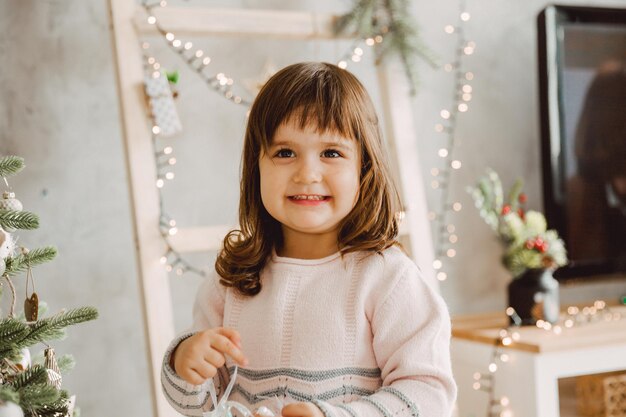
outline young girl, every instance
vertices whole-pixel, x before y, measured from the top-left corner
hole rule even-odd
[[[449,357],[450,322],[445,303],[423,280],[417,267],[397,246],[397,194],[391,180],[377,118],[371,100],[361,83],[349,72],[327,63],[300,63],[283,68],[268,81],[254,101],[249,117],[244,144],[239,219],[241,229],[229,232],[215,264],[216,273],[200,287],[193,309],[193,328],[173,341],[165,356],[162,372],[163,392],[174,409],[187,416],[200,416],[214,406],[200,385],[212,377],[219,399],[237,365],[239,369],[230,398],[253,410],[274,404],[277,397],[288,404],[275,412],[286,417],[449,417],[456,395]]]

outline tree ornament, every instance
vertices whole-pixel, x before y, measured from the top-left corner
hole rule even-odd
[[[8,191],[4,191],[2,199],[0,199],[0,210],[21,211],[23,210],[23,205],[19,200],[15,198],[15,193]],[[16,229],[7,227],[7,232],[15,232]]]
[[[21,407],[16,404],[8,401],[4,403],[0,403],[0,417],[24,417],[24,415]]]
[[[26,284],[26,298],[24,304],[24,311],[25,317],[27,321],[32,322],[37,321],[39,304],[38,296],[35,291],[34,282],[32,275],[32,269],[28,257],[29,249],[22,247],[22,253],[26,258],[27,265]],[[33,289],[32,293],[29,298],[28,291],[29,283],[32,284]]]
[[[20,360],[15,363],[16,366],[22,371],[23,371],[29,367],[30,367],[32,363],[31,358],[30,350],[29,349],[25,347],[20,350],[20,356],[21,356]]]
[[[49,346],[44,352],[45,360],[44,365],[47,371],[48,377],[48,384],[57,388],[60,389],[61,387],[62,378],[58,364],[56,360],[54,349]]]

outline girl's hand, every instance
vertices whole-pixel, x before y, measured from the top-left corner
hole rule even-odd
[[[217,369],[225,365],[225,355],[229,356],[242,366],[246,366],[249,362],[241,350],[241,339],[239,333],[234,329],[218,327],[200,332],[186,339],[179,344],[172,354],[171,363],[177,375],[186,381],[194,385],[199,385],[216,375]]]
[[[325,417],[321,410],[314,404],[310,402],[299,402],[297,403],[292,403],[285,406],[282,410],[282,417]]]

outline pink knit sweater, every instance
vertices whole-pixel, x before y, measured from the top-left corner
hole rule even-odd
[[[200,330],[222,326],[235,328],[240,332],[243,350],[249,360],[249,366],[240,369],[230,399],[241,403],[253,411],[259,406],[273,404],[269,397],[287,398],[293,401],[312,401],[329,417],[449,417],[456,397],[456,386],[452,377],[449,351],[450,321],[445,302],[423,280],[416,265],[395,246],[380,254],[350,253],[342,258],[339,253],[321,259],[309,260],[279,257],[274,254],[261,274],[262,291],[254,297],[243,297],[220,285],[215,276],[201,285],[194,305],[192,329],[172,341],[163,361],[162,380],[164,394],[173,407],[185,416],[202,416],[202,410],[212,410],[211,398],[197,387],[182,380],[168,364],[172,350],[183,339]],[[234,362],[227,357],[227,363],[213,379],[220,398],[234,370]]]

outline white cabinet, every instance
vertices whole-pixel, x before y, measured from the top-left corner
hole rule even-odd
[[[494,397],[507,396],[512,417],[559,417],[559,400],[558,379],[563,378],[621,370],[626,370],[626,306],[611,307],[612,312],[620,314],[621,320],[608,321],[600,320],[570,328],[562,327],[561,335],[532,326],[516,328],[520,336],[519,340],[506,347],[501,347],[500,351],[508,356],[508,362],[496,361],[497,369],[493,376],[495,384]],[[458,403],[459,417],[476,417],[487,416],[489,398],[487,392],[473,389],[475,373],[489,374],[488,367],[492,360],[494,348],[499,342],[499,330],[508,323],[504,314],[487,314],[483,315],[458,317],[453,320],[452,361],[455,378],[459,388]]]

